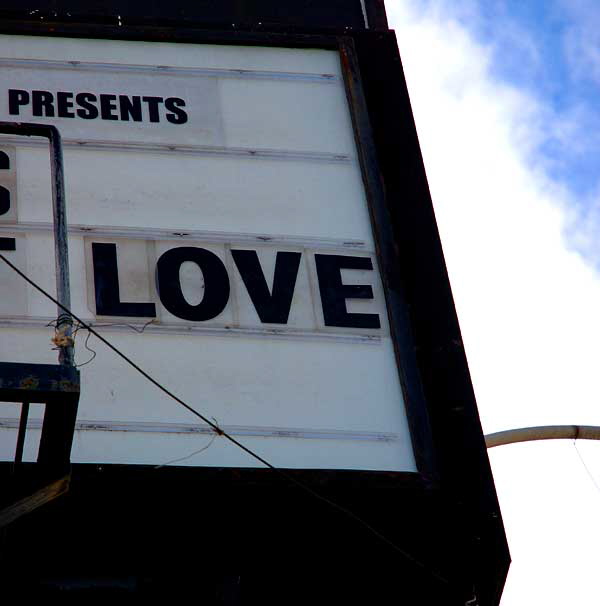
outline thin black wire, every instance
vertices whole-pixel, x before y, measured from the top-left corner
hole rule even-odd
[[[140,334],[144,333],[144,332],[149,325],[155,322],[154,318],[144,323],[140,328],[132,324],[126,323],[95,323],[94,326],[101,327],[107,327],[124,326]]]
[[[586,471],[588,476],[598,492],[600,494],[600,486],[597,482],[587,465],[583,457],[578,448],[575,440],[573,440],[573,445],[581,463]]]
[[[94,360],[97,355],[97,352],[91,348],[88,344],[90,337],[93,334],[89,331],[84,342],[84,346],[88,351],[92,353],[92,356],[87,361],[77,365],[75,365],[76,368],[80,368],[90,363]],[[74,337],[76,333],[79,328],[79,326],[73,334]]]
[[[435,578],[445,584],[449,584],[448,580],[435,570],[427,566],[404,550],[352,511],[320,494],[310,487],[274,465],[247,447],[222,429],[214,422],[195,409],[165,387],[144,370],[135,362],[94,329],[57,300],[0,253],[0,259],[34,288],[55,304],[64,312],[76,320],[81,326],[95,336],[145,378],[161,391],[211,427],[216,434],[225,438],[255,459],[291,483],[332,508],[341,512],[365,528],[380,540],[392,548],[407,560],[416,566],[428,572]],[[62,314],[57,321],[61,321]]]
[[[212,444],[217,437],[216,432],[211,438],[208,443],[201,448],[195,451],[190,454],[170,460],[162,464],[155,466],[155,469],[159,469],[173,464],[179,462],[186,460],[203,452],[207,450]]]
[[[154,322],[153,318],[139,327],[126,323],[104,323],[100,324],[96,323],[95,326],[105,327],[118,326],[124,326],[129,328],[139,334],[142,334],[150,324]],[[97,355],[97,352],[88,345],[92,333],[88,331],[88,333],[84,342],[84,346],[92,355],[88,360],[80,364],[75,365],[76,368],[80,368],[92,362]],[[68,314],[61,314],[59,320],[54,320],[48,323],[47,326],[59,326],[61,322],[60,318],[69,317],[69,322],[71,321]],[[80,329],[87,329],[79,321],[72,333],[72,337],[74,340]]]

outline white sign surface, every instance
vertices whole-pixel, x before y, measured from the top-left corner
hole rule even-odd
[[[280,467],[416,471],[366,201],[337,53],[332,51],[0,36],[0,119],[55,123],[64,137],[73,308],[162,383],[264,457]],[[255,460],[211,432],[80,329],[75,348],[82,375],[82,393],[72,457],[75,462],[240,466],[255,466]],[[0,242],[14,242],[5,253],[43,287],[53,291],[54,275],[48,150],[42,142],[3,136],[0,143],[11,165],[0,177],[8,186],[10,202],[0,209]],[[53,306],[0,266],[0,285],[9,295],[0,301],[0,357],[7,361],[54,362],[49,324],[57,315]],[[0,454],[5,460],[13,457],[18,409],[5,404],[0,414]],[[41,419],[33,417],[26,452],[33,458]]]

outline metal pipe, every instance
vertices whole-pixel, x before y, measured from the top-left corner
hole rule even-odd
[[[4,134],[28,136],[39,136],[48,139],[50,150],[50,163],[52,186],[55,260],[56,274],[56,293],[58,301],[69,310],[71,306],[66,211],[66,201],[64,181],[64,170],[61,138],[58,129],[52,125],[29,123],[0,122],[0,134]],[[59,353],[59,363],[66,366],[74,366],[74,354],[72,332],[72,317],[58,308],[58,319],[54,341],[58,347]]]
[[[488,449],[498,446],[522,442],[541,440],[558,439],[575,439],[600,440],[600,426],[570,425],[557,425],[553,426],[542,426],[530,427],[507,430],[485,435],[486,446]]]
[[[61,137],[57,128],[53,126],[48,126],[50,150],[51,172],[53,187],[53,202],[54,236],[57,299],[66,309],[71,309],[68,245],[65,189],[64,180],[64,170]],[[59,363],[68,366],[74,366],[74,353],[72,333],[72,318],[58,307],[57,337],[61,339],[57,344],[59,348]]]

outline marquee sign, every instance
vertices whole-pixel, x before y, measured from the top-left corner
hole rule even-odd
[[[0,36],[0,120],[34,121],[56,125],[63,136],[69,219],[73,311],[104,330],[111,339],[229,431],[280,466],[414,471],[415,463],[373,235],[338,51],[328,50],[114,42]],[[72,457],[74,462],[163,463],[186,456],[208,430],[159,397],[80,331],[75,346],[84,384]],[[0,235],[15,245],[5,253],[42,285],[52,288],[53,272],[51,245],[48,158],[42,144],[4,136],[0,148],[11,161],[4,183],[9,199],[0,215]],[[48,337],[53,308],[4,267],[0,267],[0,278],[12,293],[0,302],[1,353],[29,358]],[[199,457],[185,460],[184,465],[253,466],[253,460],[218,441]],[[14,431],[14,418],[0,419],[0,432]]]
[[[82,386],[70,465],[71,491],[5,532],[6,575],[20,600],[26,587],[38,595],[68,591],[95,594],[197,596],[199,579],[207,599],[235,603],[387,602],[497,606],[508,567],[509,556],[395,37],[388,27],[382,0],[222,0],[173,2],[40,0],[26,10],[18,0],[5,0],[0,12],[0,121],[54,124],[62,135],[68,217],[71,307],[160,384],[239,441],[235,445],[161,392],[78,325],[73,326]],[[0,251],[42,288],[54,292],[51,178],[46,141],[0,135]],[[51,343],[57,308],[0,263],[0,361],[11,386],[23,377],[14,369],[56,362]],[[6,402],[0,412],[0,458],[5,485],[47,483],[46,466],[14,464],[19,408]],[[42,418],[31,403],[23,460],[35,460]],[[200,558],[172,558],[191,544],[207,546]],[[264,469],[243,448],[261,456]]]

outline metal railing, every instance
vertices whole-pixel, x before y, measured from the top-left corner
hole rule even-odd
[[[58,349],[58,363],[65,376],[64,385],[71,385],[63,396],[51,389],[37,393],[37,387],[47,374],[54,371],[47,365],[21,365],[10,363],[1,363],[5,373],[12,373],[11,377],[3,377],[3,386],[12,386],[1,390],[0,397],[5,401],[22,402],[15,454],[15,462],[22,462],[30,403],[42,401],[46,406],[38,456],[40,462],[64,460],[65,456],[68,463],[74,428],[79,390],[78,373],[74,367],[74,352],[72,330],[73,319],[58,306],[57,312],[56,331],[53,341]],[[56,277],[56,300],[67,309],[71,307],[64,170],[61,137],[57,128],[49,124],[0,122],[0,134],[33,137],[44,137],[49,141],[54,235],[54,246]],[[2,238],[0,249],[15,250],[14,238]],[[68,400],[69,404],[49,404],[59,399]],[[30,373],[29,378],[22,376],[25,369]],[[24,399],[27,394],[35,399]],[[20,377],[21,383],[15,384]],[[74,391],[78,397],[73,398]],[[49,400],[43,402],[42,397]]]

